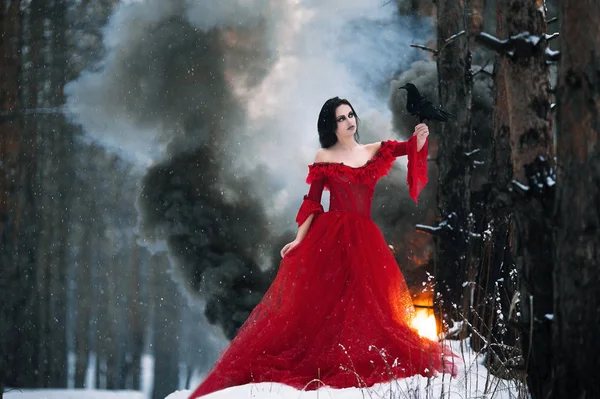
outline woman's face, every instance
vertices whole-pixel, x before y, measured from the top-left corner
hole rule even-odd
[[[353,137],[356,132],[357,126],[356,119],[351,107],[345,104],[342,104],[336,108],[336,135],[340,138],[348,136]]]

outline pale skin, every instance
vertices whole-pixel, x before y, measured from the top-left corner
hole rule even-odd
[[[351,107],[344,103],[336,108],[336,117],[337,125],[336,134],[338,141],[332,146],[328,148],[322,148],[317,151],[314,162],[341,163],[351,167],[360,167],[364,165],[374,156],[381,146],[381,142],[362,144],[356,142],[354,136],[356,129],[356,121]],[[283,257],[303,240],[312,222],[314,215],[310,215],[304,223],[299,227],[296,238],[281,249],[280,254]],[[420,151],[423,147],[429,134],[428,125],[421,123],[415,126],[413,134],[417,139],[417,151]]]

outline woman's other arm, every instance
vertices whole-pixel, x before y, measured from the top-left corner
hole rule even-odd
[[[324,187],[324,179],[312,181],[308,194],[304,196],[303,202],[298,212],[296,219],[298,226],[298,231],[295,239],[291,242],[285,245],[280,252],[281,256],[284,257],[287,252],[292,249],[302,241],[306,235],[315,216],[324,212],[321,202],[322,194]],[[314,162],[322,162],[323,158],[323,149],[317,151]]]

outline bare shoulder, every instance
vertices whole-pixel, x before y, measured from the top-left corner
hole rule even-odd
[[[330,151],[325,148],[321,148],[316,152],[314,162],[317,163],[322,162],[326,162],[328,161],[330,156]]]
[[[369,143],[364,145],[364,149],[365,148],[372,154],[373,154],[379,150],[382,144],[382,143],[380,140],[379,142]]]

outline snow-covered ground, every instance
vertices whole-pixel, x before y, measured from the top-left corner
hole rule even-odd
[[[62,390],[54,389],[32,390],[25,390],[15,389],[4,394],[4,398],[11,399],[94,399],[146,399],[143,393],[136,391],[110,391],[94,390],[78,389]]]
[[[378,384],[370,388],[333,389],[325,387],[315,391],[300,391],[281,384],[271,383],[250,384],[231,388],[208,395],[206,399],[288,399],[363,399],[367,398],[396,399],[481,399],[524,399],[528,397],[523,386],[512,381],[498,379],[488,374],[486,368],[481,364],[482,358],[468,348],[468,343],[454,341],[450,343],[454,353],[460,355],[462,364],[459,364],[459,372],[456,378],[450,378],[447,374],[429,379],[419,376],[383,384]],[[5,399],[148,399],[140,392],[122,391],[62,390],[13,390],[5,395]],[[187,399],[192,391],[186,390],[172,393],[165,399]]]

